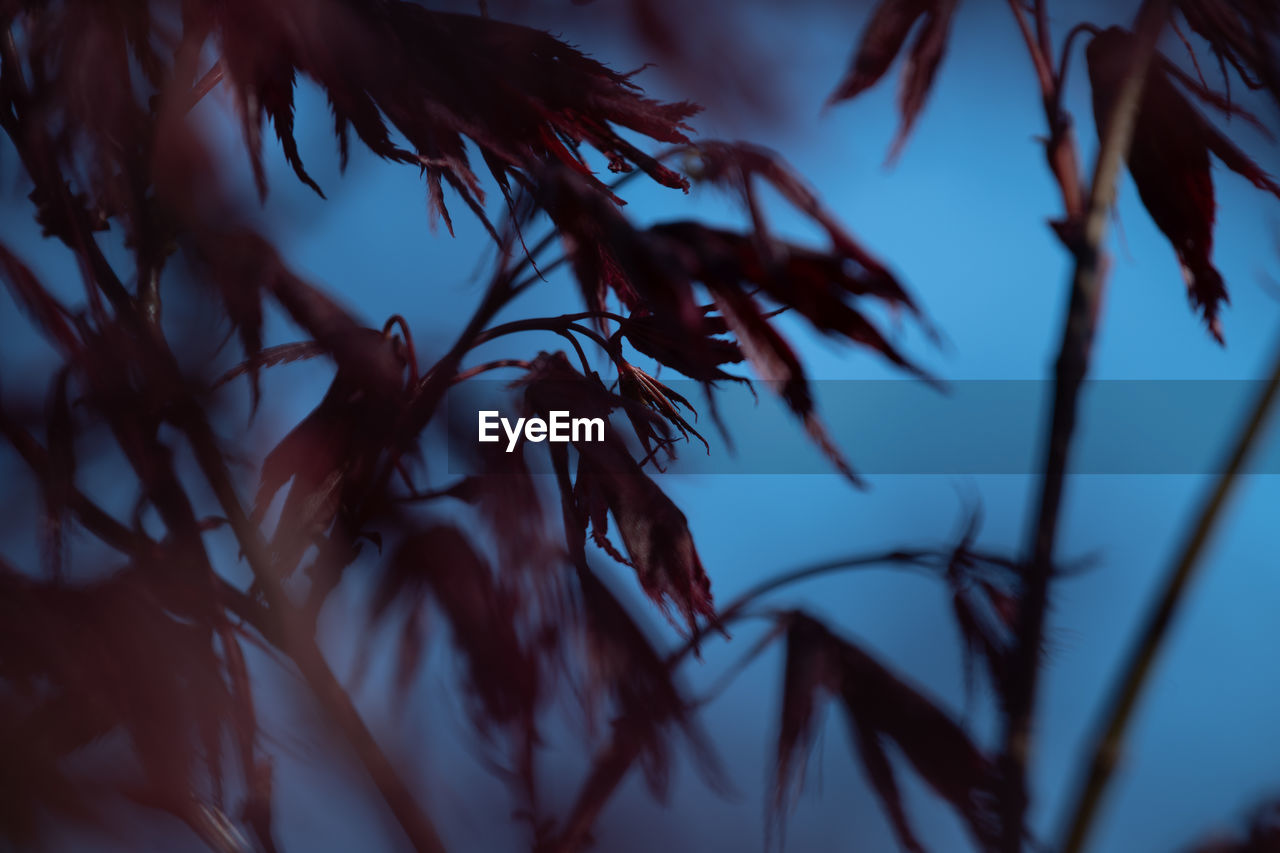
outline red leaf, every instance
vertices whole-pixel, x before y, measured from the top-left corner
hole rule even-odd
[[[41,333],[66,353],[76,352],[80,345],[69,321],[70,313],[43,285],[27,265],[2,244],[0,244],[0,275],[8,286],[15,301],[31,318]]]
[[[1219,316],[1220,303],[1228,301],[1226,286],[1211,260],[1216,204],[1210,166],[1210,153],[1260,188],[1280,197],[1280,187],[1256,164],[1210,124],[1177,89],[1159,63],[1148,74],[1127,163],[1145,207],[1178,254],[1190,300],[1200,310],[1211,334],[1221,343],[1223,338]],[[1086,51],[1093,96],[1094,115],[1100,137],[1105,135],[1114,99],[1129,69],[1133,36],[1125,30],[1113,27],[1093,38]]]
[[[919,775],[964,818],[975,838],[984,846],[994,844],[998,834],[998,819],[993,811],[996,768],[945,712],[856,646],[831,633],[825,626],[803,613],[787,614],[787,655],[775,785],[775,809],[780,811],[786,806],[788,785],[797,774],[796,759],[806,752],[812,739],[817,697],[822,694],[841,698],[863,766],[887,809],[900,840],[906,849],[920,849],[909,827],[891,767],[881,745],[884,739],[892,740]]]
[[[857,268],[857,275],[842,274],[850,293],[876,296],[890,305],[904,307],[919,317],[919,309],[894,276],[849,234],[806,183],[778,153],[766,148],[742,142],[705,141],[686,149],[697,154],[700,162],[700,179],[719,184],[739,194],[751,218],[759,256],[767,267],[774,267],[786,262],[776,254],[787,255],[786,248],[774,240],[755,191],[756,178],[767,182],[797,209],[820,225],[831,240],[834,252],[829,256],[840,270],[840,261],[851,261]]]
[[[607,158],[615,171],[638,166],[663,185],[685,188],[685,180],[632,145],[617,129],[625,129],[662,142],[685,142],[686,121],[698,108],[688,103],[664,104],[643,97],[628,76],[613,71],[544,32],[483,17],[434,11],[400,0],[368,6],[286,0],[267,7],[242,0],[219,5],[215,21],[223,40],[223,61],[237,93],[257,174],[263,181],[256,155],[262,117],[271,118],[289,161],[302,180],[315,187],[303,169],[293,137],[292,92],[295,73],[310,75],[328,94],[345,157],[348,126],[378,156],[419,166],[426,175],[431,211],[449,223],[442,188],[447,183],[484,222],[483,193],[467,159],[466,140],[474,142],[504,193],[513,177],[520,182],[547,162],[576,159],[568,152],[586,142]],[[393,123],[414,150],[404,150],[391,141],[383,117]]]
[[[888,157],[892,161],[900,152],[926,99],[945,51],[950,25],[958,0],[882,0],[869,21],[848,70],[829,99],[828,105],[855,97],[874,85],[881,79],[901,50],[912,28],[921,20],[920,29],[910,49],[907,65],[903,72],[899,103],[902,122]]]
[[[374,603],[375,616],[403,595],[410,609],[408,643],[401,647],[414,655],[421,644],[416,617],[422,593],[429,592],[449,621],[455,643],[467,662],[467,683],[479,703],[477,720],[481,723],[515,724],[522,729],[533,725],[534,712],[540,693],[538,667],[516,633],[515,615],[522,606],[505,587],[499,587],[488,564],[478,556],[457,528],[436,525],[411,536],[398,548],[379,587]]]
[[[1275,39],[1280,33],[1280,17],[1273,5],[1265,0],[1180,0],[1178,6],[1190,27],[1207,42],[1218,60],[1226,80],[1226,65],[1230,64],[1249,89],[1265,89],[1280,103],[1280,70],[1277,66],[1274,49]]]

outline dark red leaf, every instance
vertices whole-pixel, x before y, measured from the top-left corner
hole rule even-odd
[[[882,742],[890,739],[922,779],[957,810],[980,845],[989,846],[998,838],[998,819],[994,811],[995,768],[958,725],[934,703],[854,645],[831,633],[825,626],[803,613],[788,614],[787,657],[775,787],[775,809],[782,810],[787,804],[787,788],[797,774],[796,759],[805,753],[811,740],[818,696],[838,696],[846,712],[863,765],[887,809],[902,845],[910,850],[921,849],[910,829]]]
[[[1219,308],[1228,298],[1226,286],[1211,260],[1216,206],[1210,166],[1210,152],[1257,186],[1280,197],[1280,186],[1214,127],[1180,93],[1163,68],[1157,65],[1149,72],[1127,161],[1143,204],[1172,245],[1181,265],[1190,300],[1200,311],[1213,338],[1223,342]],[[1112,27],[1092,39],[1086,52],[1093,95],[1093,110],[1100,137],[1106,133],[1113,102],[1130,66],[1134,37],[1125,30]]]
[[[429,593],[449,620],[455,644],[466,660],[467,684],[479,703],[477,718],[478,723],[515,724],[532,735],[533,716],[540,694],[538,666],[516,632],[515,616],[520,605],[508,588],[499,586],[489,566],[479,557],[456,527],[434,526],[413,535],[398,548],[381,583],[374,602],[375,616],[385,611],[393,601],[404,599],[410,609],[408,644],[401,646],[412,653],[421,646],[421,636],[417,632],[417,614],[423,594]]]
[[[743,142],[702,141],[686,150],[697,154],[700,166],[694,177],[723,186],[740,195],[742,203],[750,214],[759,257],[764,267],[788,266],[788,247],[774,240],[756,193],[755,184],[757,179],[767,182],[798,210],[821,226],[831,241],[834,252],[828,257],[851,294],[875,296],[893,307],[902,307],[919,317],[918,307],[887,268],[855,240],[822,203],[810,187],[776,151]],[[842,266],[856,267],[856,274],[845,272]],[[834,280],[837,276],[829,272],[827,277]]]
[[[288,0],[265,7],[242,0],[220,4],[214,20],[223,40],[223,60],[239,100],[250,150],[256,154],[262,117],[271,118],[294,170],[310,185],[293,140],[292,91],[296,72],[310,76],[327,92],[344,152],[348,127],[378,156],[419,166],[426,176],[431,211],[449,222],[442,191],[447,183],[483,221],[483,193],[467,159],[466,140],[474,142],[503,191],[550,161],[577,162],[572,150],[584,142],[599,151],[616,171],[638,166],[665,186],[686,187],[684,179],[639,150],[618,131],[623,128],[662,142],[686,142],[684,122],[698,110],[689,103],[663,104],[643,97],[627,75],[616,73],[546,33],[489,18],[429,10],[417,4],[395,0],[370,6]],[[383,117],[394,125],[414,150],[404,150],[392,142]]]
[[[945,52],[951,21],[959,0],[881,0],[868,23],[848,70],[829,99],[828,105],[855,97],[874,85],[881,79],[901,50],[911,30],[920,21],[919,30],[909,52],[907,65],[903,72],[899,101],[902,122],[890,153],[891,161],[900,152],[926,99]]]
[[[617,726],[627,726],[629,736],[640,740],[647,780],[654,795],[662,797],[669,760],[669,746],[664,738],[664,730],[674,725],[685,733],[701,773],[713,787],[724,788],[723,772],[708,740],[694,719],[690,703],[683,697],[666,664],[628,611],[609,589],[582,561],[577,568],[585,630],[590,699],[598,700],[603,693],[612,698],[618,710]]]
[[[1280,103],[1280,68],[1276,60],[1276,41],[1280,34],[1280,15],[1274,5],[1266,0],[1180,0],[1178,6],[1190,27],[1208,43],[1223,70],[1223,78],[1227,81],[1226,65],[1230,64],[1249,89],[1266,89]]]
[[[8,286],[16,303],[29,315],[36,326],[51,342],[65,353],[75,352],[80,346],[69,320],[70,313],[53,295],[48,292],[28,266],[2,244],[0,244],[0,275]]]

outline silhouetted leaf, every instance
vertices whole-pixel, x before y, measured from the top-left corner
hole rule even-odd
[[[413,534],[400,545],[383,576],[374,600],[374,615],[380,615],[395,602],[404,602],[410,612],[407,632],[401,645],[401,690],[406,686],[404,679],[414,672],[423,639],[418,628],[417,611],[428,593],[449,621],[454,642],[466,661],[466,682],[479,703],[476,718],[480,724],[515,724],[531,736],[535,708],[540,694],[538,666],[517,635],[515,618],[520,602],[496,583],[493,573],[456,528],[440,525]]]
[[[1223,338],[1219,314],[1220,304],[1229,299],[1224,281],[1211,261],[1216,204],[1210,168],[1210,152],[1258,187],[1280,197],[1280,186],[1213,126],[1179,92],[1162,68],[1157,65],[1148,73],[1127,163],[1145,207],[1172,245],[1181,265],[1190,300],[1200,311],[1211,334],[1221,343]],[[1130,66],[1134,37],[1125,30],[1113,27],[1099,34],[1089,44],[1086,53],[1093,96],[1094,115],[1100,136],[1105,136],[1114,100]]]
[[[266,7],[238,0],[220,5],[215,17],[224,42],[224,61],[238,97],[260,185],[265,185],[258,159],[258,129],[264,116],[271,119],[295,172],[310,186],[293,139],[292,92],[296,73],[310,75],[327,93],[341,140],[349,127],[378,156],[419,166],[426,177],[431,211],[449,222],[442,191],[446,183],[483,220],[483,192],[468,162],[465,139],[474,143],[504,193],[513,181],[523,184],[540,165],[554,160],[586,172],[576,148],[586,142],[606,157],[613,172],[638,166],[664,185],[683,188],[685,180],[633,146],[616,128],[626,129],[663,142],[686,142],[684,122],[698,109],[688,103],[664,104],[642,97],[627,75],[616,73],[546,33],[484,17],[435,11],[401,0],[358,6],[326,0],[311,2],[288,0]],[[392,141],[383,118],[391,122],[414,149],[404,150]]]
[[[959,0],[881,0],[868,22],[848,70],[829,99],[828,105],[855,97],[876,84],[889,69],[916,23],[920,21],[919,30],[909,52],[907,64],[903,72],[899,101],[902,122],[890,153],[890,160],[899,154],[926,99],[945,51],[951,20]]]
[[[1267,0],[1180,0],[1178,6],[1190,27],[1207,42],[1223,70],[1224,81],[1228,82],[1225,65],[1230,64],[1249,89],[1267,89],[1275,100],[1280,104],[1280,68],[1276,60],[1276,41],[1280,34],[1280,12]]]
[[[922,850],[910,829],[892,769],[881,742],[891,740],[923,780],[958,812],[979,844],[990,847],[1000,835],[994,797],[995,768],[956,723],[934,703],[854,645],[832,634],[824,625],[803,613],[787,614],[787,652],[773,805],[778,813],[786,809],[791,781],[803,773],[796,760],[806,754],[812,741],[818,697],[839,697],[849,722],[859,757],[878,795],[884,803],[902,845],[909,850]]]

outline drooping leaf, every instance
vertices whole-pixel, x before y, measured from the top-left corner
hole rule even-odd
[[[489,565],[480,557],[456,528],[437,524],[412,535],[401,544],[387,568],[373,602],[375,617],[403,598],[411,612],[401,654],[403,660],[415,661],[422,642],[415,612],[428,594],[448,619],[455,644],[466,661],[466,683],[478,702],[476,718],[479,723],[531,727],[540,693],[538,666],[516,632],[516,611],[520,604],[507,588],[498,585]],[[412,673],[402,665],[402,678]]]
[[[1174,248],[1180,262],[1190,302],[1199,310],[1210,332],[1219,343],[1224,342],[1219,312],[1228,295],[1223,278],[1212,262],[1213,232],[1217,208],[1210,168],[1210,154],[1260,188],[1280,197],[1280,185],[1206,120],[1181,94],[1159,63],[1148,74],[1127,161],[1144,206]],[[1114,26],[1094,37],[1086,50],[1096,124],[1101,138],[1106,134],[1115,98],[1130,67],[1134,35]]]
[[[697,631],[697,617],[715,618],[709,579],[699,557],[683,513],[643,471],[619,436],[613,432],[607,418],[616,408],[626,411],[639,440],[645,447],[670,445],[669,424],[683,421],[678,412],[652,408],[645,400],[632,400],[609,393],[595,376],[587,377],[577,372],[562,353],[542,354],[536,360],[522,383],[527,411],[545,418],[553,411],[572,411],[575,417],[599,417],[606,422],[604,441],[585,440],[574,443],[579,455],[577,478],[567,499],[574,504],[583,534],[590,524],[593,540],[614,558],[633,567],[642,588],[676,627],[681,626],[670,613],[674,606],[690,633]],[[624,558],[607,538],[608,516],[612,514],[628,556]]]
[[[292,92],[296,74],[306,74],[326,90],[345,153],[348,127],[378,156],[420,166],[427,181],[431,211],[449,222],[442,191],[446,184],[483,220],[483,192],[467,158],[466,139],[475,144],[504,193],[513,181],[522,184],[542,165],[555,161],[586,171],[576,150],[583,142],[603,154],[614,172],[639,167],[665,186],[684,187],[684,180],[627,141],[619,128],[671,144],[685,141],[685,121],[698,110],[688,103],[664,104],[643,97],[628,75],[617,73],[544,32],[485,17],[436,11],[401,0],[358,6],[334,1],[283,0],[268,8],[242,0],[214,6],[214,25],[222,40],[225,65],[244,115],[246,137],[256,160],[261,121],[269,117],[297,174],[310,185],[293,139]],[[389,120],[413,148],[405,151],[392,141],[384,120]]]
[[[663,797],[670,759],[667,732],[673,727],[684,733],[700,771],[713,787],[722,789],[725,785],[722,769],[713,749],[694,716],[691,704],[683,695],[662,657],[625,607],[607,586],[582,562],[578,562],[577,571],[582,607],[588,671],[588,697],[594,704],[607,695],[615,704],[618,718],[615,727],[627,727],[629,737],[639,741],[647,780],[652,793],[659,798]]]
[[[1226,70],[1228,63],[1234,70],[1248,89],[1265,89],[1280,104],[1280,67],[1277,63],[1276,42],[1280,35],[1280,10],[1265,0],[1180,0],[1178,7],[1192,30],[1206,41],[1222,68],[1224,81],[1229,86]]]
[[[890,153],[890,161],[899,154],[923,106],[945,53],[951,21],[959,0],[881,0],[866,27],[848,70],[829,99],[828,105],[853,98],[875,85],[884,75],[900,52],[913,28],[919,23],[917,35],[910,49],[900,88],[899,105],[902,121]]]
[[[758,255],[765,267],[785,266],[789,263],[787,247],[774,239],[756,191],[756,181],[765,181],[799,211],[817,223],[828,235],[834,251],[826,257],[846,281],[850,293],[877,297],[889,306],[905,308],[917,317],[921,316],[916,304],[889,270],[855,239],[823,204],[807,182],[775,151],[745,142],[701,141],[685,150],[698,156],[698,167],[694,174],[696,178],[722,186],[738,194],[751,219]],[[827,272],[828,278],[835,279],[837,275]]]
[[[798,612],[785,615],[787,627],[787,652],[774,788],[774,808],[779,814],[786,808],[793,780],[803,772],[799,760],[807,753],[812,740],[818,699],[839,698],[848,721],[859,757],[905,849],[922,850],[912,831],[882,742],[891,740],[919,776],[958,812],[979,844],[985,847],[995,843],[999,828],[994,796],[996,773],[994,765],[971,741],[963,729],[929,699],[856,646],[839,637],[809,615]]]

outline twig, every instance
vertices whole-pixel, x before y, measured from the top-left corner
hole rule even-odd
[[[1226,468],[1218,477],[1199,512],[1195,524],[1170,567],[1158,601],[1149,611],[1116,682],[1089,751],[1088,771],[1081,778],[1060,849],[1066,853],[1074,853],[1083,847],[1119,757],[1125,734],[1143,690],[1153,673],[1156,656],[1182,600],[1200,564],[1200,560],[1243,469],[1251,450],[1263,432],[1263,428],[1280,388],[1280,346],[1277,351],[1268,379],[1231,448]]]
[[[923,566],[928,564],[930,560],[941,559],[944,564],[949,554],[938,551],[900,549],[886,552],[840,558],[795,570],[768,578],[745,591],[729,604],[721,609],[715,620],[697,628],[682,646],[667,657],[667,665],[672,668],[695,649],[711,632],[717,631],[735,619],[748,607],[764,595],[789,585],[836,572],[879,565]]]
[[[1097,157],[1088,204],[1074,245],[1075,267],[1056,370],[1053,410],[1045,451],[1044,471],[1037,514],[1032,528],[1029,560],[1015,633],[1015,645],[1010,661],[1010,689],[1004,698],[1001,768],[1002,849],[1011,853],[1021,849],[1027,803],[1026,768],[1031,746],[1031,722],[1034,710],[1049,589],[1064,484],[1080,388],[1086,375],[1102,296],[1105,264],[1102,245],[1121,167],[1131,143],[1149,65],[1169,11],[1169,0],[1144,0],[1135,25],[1136,47],[1128,72],[1115,99]]]
[[[192,445],[198,464],[222,507],[274,615],[284,651],[296,665],[310,689],[345,736],[415,849],[432,853],[444,853],[445,848],[437,832],[372,735],[348,694],[329,667],[305,622],[288,598],[275,576],[260,532],[247,516],[237,496],[214,436],[207,423],[193,406],[182,420],[182,427]]]
[[[564,827],[548,848],[552,853],[576,853],[590,841],[590,830],[598,816],[643,750],[644,740],[638,736],[627,719],[617,721],[610,741],[593,759],[591,772],[583,783]],[[697,628],[683,645],[666,657],[665,664],[672,671],[710,633],[739,618],[751,604],[763,596],[785,586],[840,571],[889,564],[926,567],[932,561],[946,562],[950,552],[902,549],[841,558],[791,571],[765,580],[748,589],[722,610],[715,621]]]

